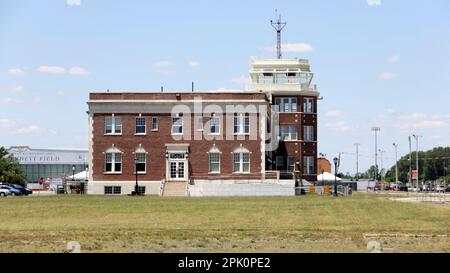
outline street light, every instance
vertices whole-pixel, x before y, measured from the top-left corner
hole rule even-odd
[[[398,158],[397,154],[398,148],[398,144],[394,143],[393,144],[393,145],[395,149],[395,162],[396,160],[395,167],[395,182],[397,185],[398,181]]]
[[[381,149],[379,149],[380,157],[380,177],[382,181],[384,181],[383,172],[383,154],[385,151]]]
[[[354,144],[356,147],[356,175],[355,180],[358,181],[359,181],[359,161],[358,163],[359,159],[359,153],[358,149],[360,145],[360,143],[354,143]]]
[[[138,183],[138,170],[137,166],[138,162],[138,157],[136,153],[135,154],[134,160],[135,162],[135,176],[136,180],[135,187],[135,194],[136,196],[139,195],[138,188],[139,190]]]
[[[416,184],[418,190],[419,187],[419,169],[418,152],[418,144],[419,146],[418,141],[420,136],[421,137],[423,136],[413,134],[414,139],[415,137],[416,143],[416,174],[417,178],[416,179]]]
[[[337,190],[337,169],[339,161],[340,160],[336,157],[335,156],[333,160],[334,162],[335,168],[335,172],[334,187],[334,196],[338,197]]]
[[[75,173],[76,166],[73,164],[72,167],[73,177],[73,181],[75,181],[75,175],[74,177]]]
[[[377,132],[378,132],[382,129],[379,127],[373,127],[370,129],[374,132],[375,138],[375,179],[375,183],[378,182],[378,169],[377,158],[378,154],[377,141]]]

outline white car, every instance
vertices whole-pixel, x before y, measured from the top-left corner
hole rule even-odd
[[[0,189],[0,197],[4,197],[9,195],[12,193],[7,189]]]

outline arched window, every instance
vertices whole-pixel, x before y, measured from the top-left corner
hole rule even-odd
[[[210,173],[220,173],[220,156],[221,152],[220,151],[217,147],[214,146],[209,150],[208,155],[209,168],[208,171]]]
[[[135,150],[134,154],[135,166],[135,171],[138,173],[145,174],[146,172],[146,163],[147,153],[145,149],[140,146]]]
[[[118,173],[120,174],[122,171],[122,151],[117,148],[113,146],[113,147],[109,148],[104,154],[105,154],[105,173],[113,174]]]
[[[251,152],[247,149],[241,146],[233,151],[233,172],[236,173],[249,173],[250,171],[250,156]]]

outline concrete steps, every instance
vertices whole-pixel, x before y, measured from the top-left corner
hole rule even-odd
[[[164,188],[164,190],[162,196],[165,197],[182,197],[187,196],[186,188],[187,184],[187,182],[166,182]]]

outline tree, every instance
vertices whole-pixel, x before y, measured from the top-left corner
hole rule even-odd
[[[26,176],[24,172],[19,163],[18,159],[13,156],[8,154],[7,150],[3,147],[0,147],[0,182],[17,184],[24,185],[26,181]]]
[[[448,175],[449,174],[448,170],[450,169],[450,147],[438,147],[431,150],[423,152],[419,152],[419,177],[420,181],[431,181],[437,180]],[[398,172],[399,180],[404,182],[408,182],[409,162],[409,153],[399,159],[398,163]],[[388,170],[386,174],[386,178],[390,181],[395,181],[395,165]],[[413,170],[417,168],[415,166],[415,162],[416,155],[413,151],[411,155],[412,160],[411,165]]]

